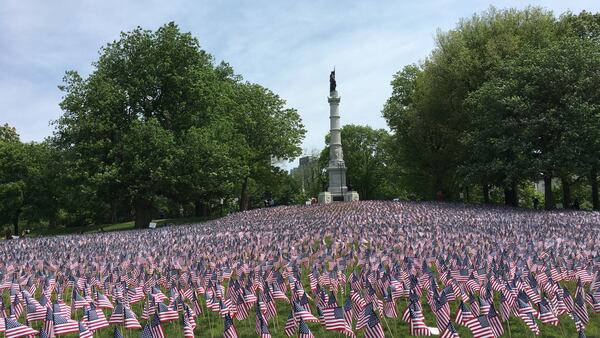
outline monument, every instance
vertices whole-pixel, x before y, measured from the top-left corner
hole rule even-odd
[[[333,201],[358,201],[359,197],[358,193],[353,191],[348,191],[346,180],[346,167],[343,158],[343,154],[341,140],[341,124],[339,110],[340,97],[336,89],[335,68],[330,74],[330,91],[328,99],[330,110],[330,138],[328,171],[329,185],[328,190],[319,194],[319,203],[330,203]]]

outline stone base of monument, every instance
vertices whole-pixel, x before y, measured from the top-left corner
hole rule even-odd
[[[332,194],[329,192],[320,192],[318,196],[318,203],[321,204],[327,204],[332,203],[333,199],[332,198]]]
[[[349,191],[344,194],[344,201],[346,202],[359,201],[359,194],[355,191]]]
[[[318,196],[318,203],[321,204],[328,204],[333,202],[334,200],[334,196],[332,193],[328,192],[321,192]],[[359,194],[355,191],[348,191],[350,192],[346,192],[343,196],[343,201],[346,202],[359,201]],[[335,199],[338,201],[342,201],[341,197],[340,199]]]

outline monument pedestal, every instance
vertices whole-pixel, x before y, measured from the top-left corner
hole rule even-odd
[[[321,204],[328,204],[333,202],[331,193],[327,192],[320,192],[318,196],[318,203]]]
[[[346,192],[344,195],[344,201],[346,202],[359,201],[359,194],[355,191],[349,191],[351,192]]]
[[[339,105],[341,99],[336,90],[335,73],[335,68],[330,75],[330,94],[328,98],[328,102],[330,107],[330,130],[329,153],[329,162],[327,170],[328,174],[328,191],[319,193],[318,198],[319,203],[326,204],[335,201],[358,201],[359,197],[358,193],[353,191],[348,191],[346,180],[346,167],[343,158],[343,150],[341,140],[341,131],[342,127],[340,118]]]

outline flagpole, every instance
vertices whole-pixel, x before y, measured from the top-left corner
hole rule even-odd
[[[385,314],[382,316],[386,325],[392,336],[392,337],[396,337],[395,336],[389,325],[385,316]]]
[[[566,337],[565,334],[562,321],[561,322],[559,318],[559,324],[561,331],[563,337]]]
[[[209,313],[207,313],[207,314],[209,322],[210,330],[211,334],[211,338],[213,338],[213,327],[211,318],[211,314]],[[208,306],[207,308],[207,312],[208,312]]]

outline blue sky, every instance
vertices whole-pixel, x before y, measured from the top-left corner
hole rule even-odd
[[[71,69],[88,74],[101,46],[118,38],[119,32],[131,30],[138,25],[152,30],[172,20],[198,38],[203,49],[214,55],[217,61],[226,60],[247,80],[266,86],[287,100],[289,106],[298,109],[308,131],[303,147],[306,152],[323,147],[329,123],[327,100],[329,71],[335,66],[341,100],[340,109],[343,124],[365,124],[379,128],[387,127],[380,112],[391,91],[390,84],[393,74],[405,65],[423,60],[433,48],[436,30],[451,30],[459,19],[487,9],[491,4],[497,8],[541,6],[558,14],[567,11],[600,11],[600,1],[585,0],[528,2],[518,1],[455,1],[445,0],[425,1],[190,1],[88,1],[54,1],[0,0],[0,124],[8,123],[15,126],[24,141],[41,141],[54,130],[48,122],[59,117],[61,93],[58,88],[65,70]]]

